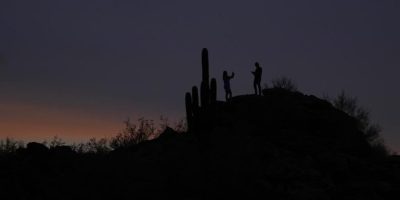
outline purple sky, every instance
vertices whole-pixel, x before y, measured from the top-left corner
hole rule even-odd
[[[200,81],[201,59],[200,55],[202,47],[208,47],[210,54],[211,76],[218,78],[219,98],[222,99],[222,70],[235,71],[236,75],[232,82],[233,95],[251,93],[253,62],[258,61],[263,68],[263,82],[268,83],[273,79],[284,75],[292,78],[303,92],[320,96],[326,95],[335,96],[343,89],[359,99],[360,103],[371,111],[372,119],[384,127],[383,135],[387,143],[396,151],[400,151],[399,121],[400,105],[399,80],[400,70],[400,2],[396,0],[266,0],[246,1],[224,0],[182,1],[124,0],[0,0],[0,138],[11,136],[18,139],[34,139],[56,135],[66,139],[75,140],[92,136],[112,136],[122,127],[122,121],[128,117],[144,117],[156,119],[162,114],[174,121],[184,117],[184,93]]]

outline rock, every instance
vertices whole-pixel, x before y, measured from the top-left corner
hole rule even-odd
[[[27,144],[26,152],[27,154],[36,155],[44,155],[48,153],[49,152],[49,148],[43,144],[41,143],[33,142],[31,142]]]
[[[178,133],[173,129],[167,126],[163,132],[162,132],[158,138],[158,139],[162,139],[171,138],[177,135]]]

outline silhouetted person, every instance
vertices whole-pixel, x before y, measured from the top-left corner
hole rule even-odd
[[[257,95],[261,95],[261,84],[260,86],[261,82],[262,72],[262,68],[260,67],[258,62],[255,63],[256,69],[255,71],[252,71],[252,73],[254,76],[254,82],[253,84],[256,96]]]
[[[224,83],[225,95],[227,101],[228,99],[232,98],[232,93],[230,85],[230,78],[231,80],[234,76],[234,72],[233,71],[231,76],[228,75],[227,71],[224,71],[223,74],[223,79]]]

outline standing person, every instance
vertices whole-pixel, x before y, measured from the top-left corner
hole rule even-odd
[[[253,84],[256,96],[257,95],[261,95],[261,84],[260,86],[261,82],[262,72],[262,68],[260,67],[258,62],[255,63],[256,69],[255,71],[252,71],[252,73],[254,76],[254,82]]]
[[[230,85],[230,78],[231,80],[234,76],[234,72],[233,71],[231,76],[228,76],[227,70],[223,72],[223,77],[224,85],[225,93],[226,101],[231,98],[232,98],[232,93]]]

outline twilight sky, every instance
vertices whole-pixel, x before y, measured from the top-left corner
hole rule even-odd
[[[222,99],[222,70],[234,71],[236,75],[231,84],[234,95],[251,93],[253,62],[258,61],[263,68],[263,82],[268,83],[273,79],[284,75],[292,78],[303,92],[321,97],[325,95],[335,96],[343,89],[359,99],[360,103],[371,111],[372,119],[384,127],[383,137],[393,150],[400,151],[399,101],[400,68],[400,2],[396,0],[260,0],[249,1],[225,0],[182,1],[171,0],[0,0],[0,138],[10,137],[27,140],[42,140],[57,135],[68,141],[85,140],[90,137],[112,136],[122,128],[122,122],[128,117],[135,119],[141,116],[158,120],[160,114],[174,121],[184,118],[184,93],[201,80],[201,48],[208,47],[210,55],[211,76],[218,79],[219,98]]]

